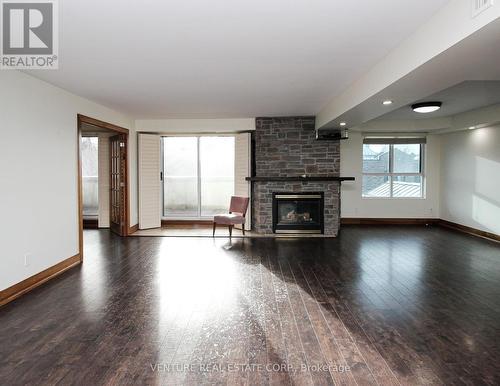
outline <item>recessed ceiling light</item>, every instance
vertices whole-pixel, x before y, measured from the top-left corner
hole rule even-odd
[[[469,127],[469,130],[473,130],[476,129],[476,126],[473,126]]]
[[[383,100],[383,105],[390,105],[394,102],[391,100],[385,100],[384,102]]]
[[[440,109],[442,105],[442,102],[425,102],[421,103],[418,103],[411,106],[411,107],[415,112],[424,114],[427,113],[431,113],[436,111]]]
[[[347,123],[345,122],[341,122],[340,125],[341,126],[343,127],[347,125]]]

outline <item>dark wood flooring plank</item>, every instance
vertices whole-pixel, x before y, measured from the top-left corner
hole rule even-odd
[[[280,317],[282,330],[286,348],[288,365],[292,368],[292,375],[294,382],[303,385],[313,385],[313,379],[310,372],[301,371],[302,367],[307,367],[307,361],[302,343],[300,337],[289,297],[288,289],[279,264],[272,252],[268,255],[270,256],[269,265],[273,274],[272,279],[275,292],[275,297],[278,310]]]
[[[200,385],[303,384],[395,384],[498,385],[500,379],[500,245],[436,227],[404,227],[345,226],[338,239],[257,239],[121,238],[102,230],[85,232],[85,260],[83,265],[64,274],[0,309],[0,384],[16,385],[35,384],[149,385],[174,384]],[[347,374],[300,370],[305,365],[346,363],[353,369]],[[253,371],[201,371],[199,366],[220,364],[223,369],[236,365],[258,365]],[[153,370],[151,366],[158,365],[192,365],[193,369]],[[292,366],[276,372],[265,366],[277,364]]]
[[[299,267],[300,271],[296,270],[296,277],[302,276],[301,281],[303,288],[307,288],[312,297],[308,299],[307,304],[309,315],[317,314],[314,325],[318,335],[320,343],[324,346],[323,350],[330,364],[333,368],[337,367],[340,371],[332,371],[332,376],[336,384],[349,384],[368,385],[375,384],[376,381],[364,359],[360,353],[350,335],[335,310],[329,302],[319,284],[314,278],[314,276],[308,268]],[[348,367],[350,371],[343,371]]]
[[[330,277],[334,277],[334,273],[324,266],[315,267],[313,271],[316,279],[320,284],[336,314],[349,332],[350,339],[342,341],[354,349],[357,349],[359,353],[375,378],[377,382],[382,385],[391,384],[396,385],[399,383],[392,370],[376,348],[352,312],[351,308],[330,282]],[[354,346],[349,343],[353,341],[356,342]],[[355,355],[356,351],[351,351]]]
[[[281,272],[281,277],[286,283],[286,288],[290,307],[292,311],[296,329],[304,354],[307,367],[305,371],[309,372],[315,385],[328,385],[335,384],[329,371],[322,370],[328,368],[328,364],[323,354],[314,329],[300,293],[300,287],[296,281],[289,264],[289,259],[280,259],[278,262]]]
[[[282,324],[275,296],[275,289],[273,283],[273,274],[267,250],[262,255],[262,266],[261,273],[264,296],[264,311],[267,341],[267,365],[271,370],[269,376],[269,383],[272,385],[292,385],[292,380],[288,366],[288,355],[283,333]]]

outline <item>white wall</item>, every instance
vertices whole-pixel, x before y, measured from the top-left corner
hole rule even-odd
[[[462,131],[443,135],[441,143],[441,157],[442,161],[441,168],[442,183],[441,196],[441,218],[457,223],[492,233],[500,234],[500,127],[493,127]]]
[[[421,199],[407,198],[409,199],[362,198],[362,153],[363,137],[361,132],[350,131],[348,140],[341,141],[340,151],[341,155],[341,176],[352,176],[356,177],[356,182],[343,182],[341,192],[341,217],[346,218],[439,218],[439,209],[440,137],[436,135],[428,135],[425,156],[425,168],[426,190],[425,198]]]
[[[151,119],[135,120],[136,131],[164,133],[198,133],[215,132],[219,133],[230,132],[232,133],[242,131],[255,130],[255,118],[230,118],[226,119]]]
[[[83,114],[131,129],[134,122],[124,115],[57,88],[21,72],[13,71],[0,71],[0,214],[0,291],[76,254],[78,250],[77,177],[77,113]],[[137,223],[136,144],[136,137],[131,130],[130,158],[131,169],[131,224]],[[25,253],[31,254],[27,266],[23,265]]]

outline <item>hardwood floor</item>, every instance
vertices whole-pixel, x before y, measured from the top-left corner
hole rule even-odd
[[[400,227],[344,226],[339,239],[226,239],[135,237],[122,239],[104,231],[85,231],[85,263],[0,309],[0,385],[60,384],[65,385],[134,384],[143,385],[259,384],[322,385],[408,385],[431,384],[461,385],[500,384],[500,244],[434,227]]]

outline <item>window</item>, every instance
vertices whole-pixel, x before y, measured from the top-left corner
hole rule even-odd
[[[181,217],[193,217],[198,216],[198,139],[195,137],[164,137],[163,142],[163,200],[164,216]]]
[[[163,137],[163,216],[170,218],[196,218],[209,217],[219,213],[227,213],[229,205],[230,198],[234,193],[234,178],[235,140],[233,136],[199,136],[195,137]]]
[[[93,217],[98,215],[98,137],[83,137],[81,141],[82,165],[82,176],[83,198],[83,216]]]
[[[424,195],[424,188],[423,159],[425,139],[366,138],[363,145],[363,169],[362,192],[363,197],[374,198],[372,197],[393,198],[422,198]]]
[[[199,137],[199,144],[200,172],[200,206],[201,216],[212,216],[218,213],[224,213],[228,211],[231,196],[234,195],[234,181],[235,141],[234,137]]]

